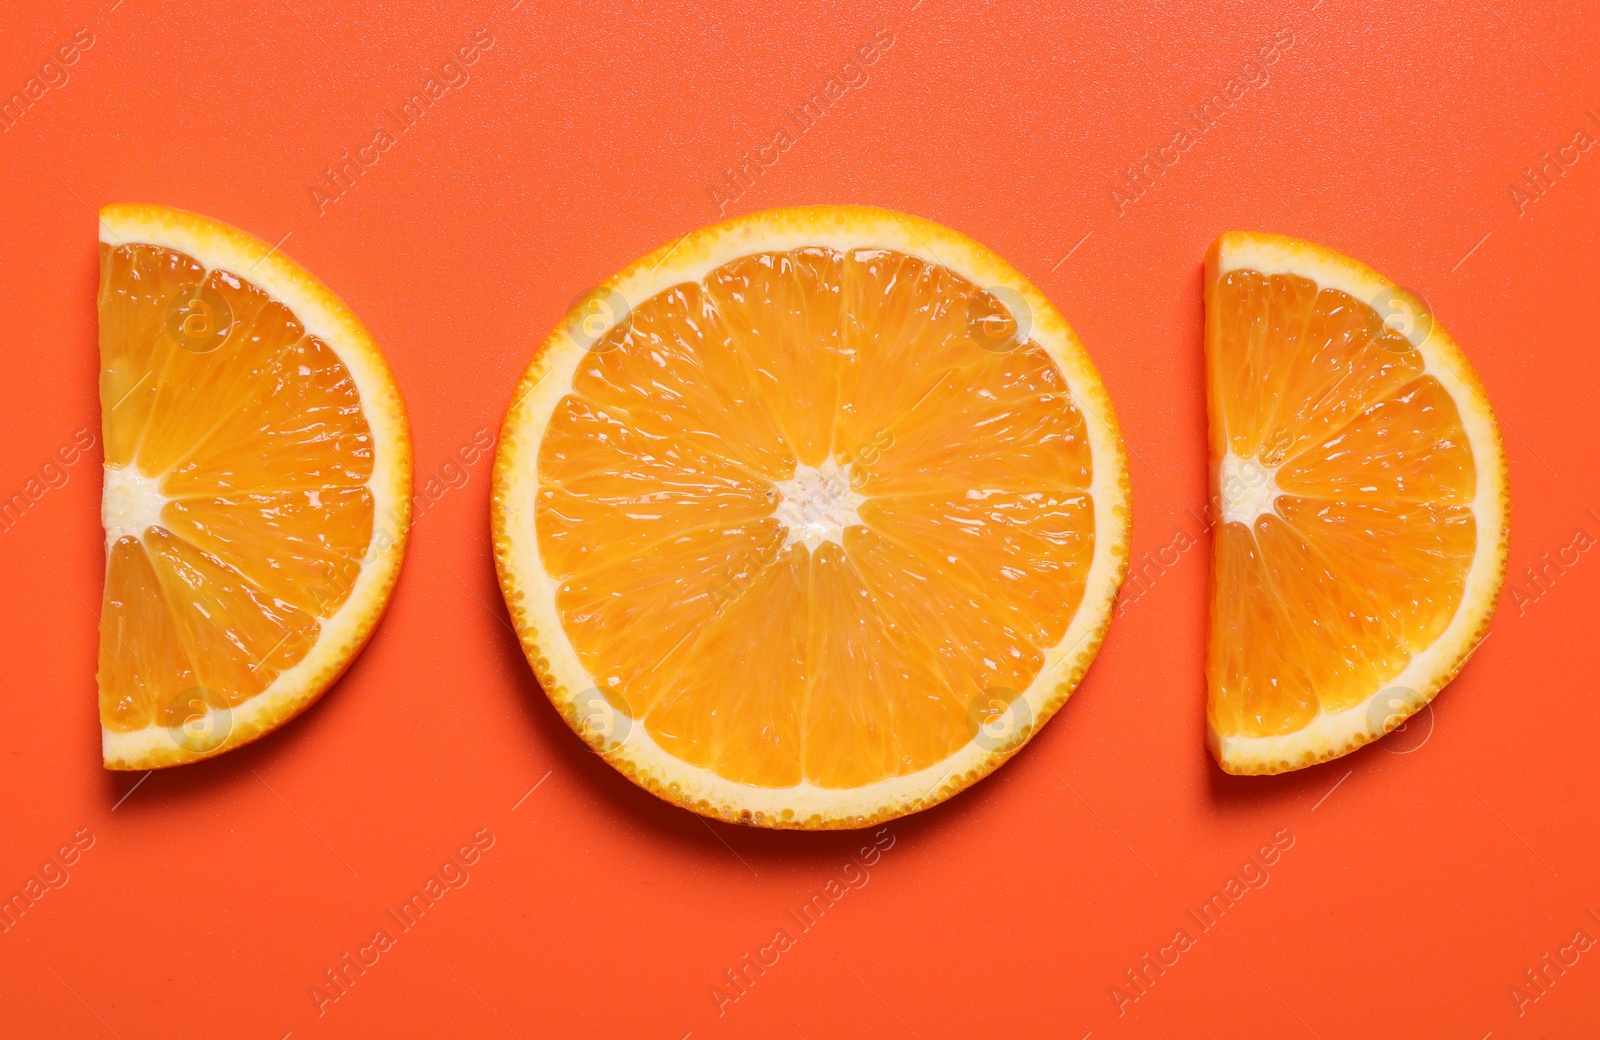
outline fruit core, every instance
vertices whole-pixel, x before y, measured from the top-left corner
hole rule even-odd
[[[141,538],[148,527],[160,525],[162,509],[167,500],[161,493],[159,479],[145,476],[134,466],[105,468],[102,519],[109,547],[124,537]]]
[[[798,542],[814,553],[825,540],[842,547],[844,528],[863,523],[857,508],[867,500],[853,488],[850,469],[841,467],[830,457],[820,466],[798,465],[792,478],[776,484],[778,500],[774,516],[786,529],[783,547]]]
[[[1281,492],[1276,481],[1277,466],[1266,466],[1257,455],[1246,459],[1228,451],[1222,458],[1218,470],[1218,494],[1224,522],[1237,522],[1251,528],[1261,515],[1274,511],[1274,503]]]

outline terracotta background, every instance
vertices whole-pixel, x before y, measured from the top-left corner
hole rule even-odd
[[[1459,679],[1409,731],[1333,764],[1274,779],[1226,779],[1201,745],[1205,548],[1145,571],[1075,699],[1012,764],[952,803],[891,825],[867,874],[846,865],[871,834],[772,834],[709,824],[639,791],[585,750],[544,701],[508,630],[487,547],[488,460],[425,510],[388,617],[344,682],[288,729],[239,753],[144,779],[100,770],[93,673],[102,568],[98,442],[0,534],[0,681],[9,737],[0,744],[0,896],[46,874],[60,882],[0,938],[0,1035],[37,1037],[917,1037],[1582,1037],[1600,1025],[1600,950],[1571,946],[1578,930],[1600,942],[1594,645],[1600,554],[1572,549],[1577,530],[1599,539],[1600,150],[1570,144],[1600,137],[1600,11],[1594,3],[1127,2],[1009,5],[933,0],[846,5],[447,3],[23,3],[0,14],[0,93],[54,81],[0,136],[1,494],[21,493],[79,429],[97,432],[94,209],[112,200],[175,204],[231,222],[281,246],[347,300],[386,351],[409,403],[421,484],[480,430],[493,431],[531,348],[578,294],[652,248],[717,218],[726,175],[832,79],[856,84],[725,209],[856,201],[912,211],[977,237],[1035,280],[1073,323],[1109,385],[1133,456],[1136,558],[1195,534],[1205,492],[1199,267],[1221,230],[1259,227],[1314,239],[1362,258],[1426,298],[1477,366],[1504,424],[1514,495],[1510,582],[1488,639]],[[493,844],[435,907],[320,1013],[311,991],[480,830]],[[388,109],[447,74],[458,80],[324,213],[312,196],[327,167],[399,125]],[[720,1015],[712,989],[832,880],[848,893]],[[1140,194],[1126,177],[1203,103],[1232,89],[1232,105]],[[1195,941],[1135,1002],[1110,991],[1182,929]],[[1206,932],[1187,914],[1241,872],[1259,883]],[[1548,977],[1539,999],[1524,973],[1565,948],[1578,962]],[[76,833],[92,843],[61,876],[43,864]],[[440,70],[481,29],[493,42],[466,70]],[[1276,834],[1294,843],[1262,873],[1242,865]],[[92,42],[66,67],[44,65],[79,31]],[[891,41],[866,68],[843,64],[881,32]]]

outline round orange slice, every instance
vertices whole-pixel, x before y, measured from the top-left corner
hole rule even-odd
[[[1509,500],[1506,464],[1498,426],[1481,384],[1463,354],[1420,300],[1361,263],[1313,243],[1267,234],[1236,232],[1221,236],[1207,255],[1205,341],[1215,522],[1207,668],[1209,745],[1223,769],[1234,774],[1276,773],[1339,757],[1399,726],[1452,679],[1487,633],[1507,561]]]
[[[1124,449],[1106,390],[1072,331],[1048,301],[1014,269],[975,242],[926,220],[864,207],[771,210],[700,230],[637,262],[588,295],[539,347],[512,399],[494,472],[493,541],[510,614],[541,685],[567,722],[615,767],[658,796],[711,817],[771,828],[861,827],[935,804],[983,777],[1018,749],[1068,698],[1100,646],[1128,557],[1129,491]]]
[[[98,673],[104,764],[114,770],[180,765],[236,747],[272,731],[315,701],[352,661],[374,629],[396,581],[410,522],[411,448],[405,413],[391,373],[366,330],[330,291],[274,248],[232,227],[190,213],[148,205],[114,205],[101,210],[99,320],[105,472],[102,512],[107,554]]]

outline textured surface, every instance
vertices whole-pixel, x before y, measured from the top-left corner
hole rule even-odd
[[[803,781],[842,789],[929,767],[968,741],[967,704],[989,688],[1015,695],[1029,685],[1076,610],[1096,539],[1087,488],[1093,465],[1082,421],[1053,362],[1037,345],[973,342],[969,312],[998,310],[996,299],[947,270],[892,251],[812,249],[744,256],[706,277],[634,305],[627,321],[593,343],[547,431],[537,465],[543,488],[534,518],[546,570],[557,580],[561,624],[596,682],[675,756],[734,780],[779,788]]]
[[[20,1],[4,7],[0,91],[18,90],[81,25],[95,41],[0,139],[3,210],[0,495],[34,495],[0,533],[0,686],[13,726],[0,762],[0,896],[37,880],[42,897],[0,940],[0,1003],[21,1036],[343,1038],[380,1036],[744,1038],[1169,1037],[1524,1038],[1585,1036],[1600,1004],[1600,956],[1591,948],[1519,1013],[1510,990],[1583,928],[1599,940],[1600,867],[1591,793],[1600,783],[1593,647],[1600,560],[1576,532],[1600,539],[1595,330],[1600,327],[1600,148],[1552,171],[1532,201],[1527,175],[1600,114],[1600,23],[1594,3],[1180,3],[795,5],[450,3],[195,5]],[[492,437],[534,343],[581,294],[636,258],[719,216],[709,193],[799,112],[882,29],[894,43],[726,209],[857,201],[922,214],[978,239],[1016,266],[1061,308],[1107,380],[1130,451],[1137,523],[1131,571],[1105,647],[1065,710],[1000,772],[947,804],[891,826],[886,851],[861,834],[776,834],[711,824],[660,803],[589,752],[544,700],[503,617],[488,547],[488,462],[473,437]],[[273,738],[196,766],[139,778],[102,775],[93,676],[102,559],[98,436],[72,465],[75,431],[97,431],[94,206],[142,198],[216,215],[284,247],[358,313],[396,370],[416,435],[419,514],[396,596],[372,643],[327,698]],[[1203,745],[1207,463],[1200,287],[1204,250],[1229,228],[1279,230],[1355,255],[1424,296],[1475,363],[1502,422],[1517,504],[1507,586],[1490,635],[1420,728],[1288,777],[1223,777]],[[367,147],[481,25],[495,42],[320,216],[310,191],[332,164]],[[319,1018],[308,991],[433,877],[445,895]],[[1240,96],[1139,194],[1124,175],[1238,75]],[[787,926],[797,941],[719,1016],[709,989]],[[1180,928],[1195,940],[1120,1016],[1107,988],[1135,995],[1124,973],[1166,952]],[[82,826],[96,841],[51,889],[40,866]],[[495,842],[448,885],[440,866],[485,827]],[[788,915],[832,885],[844,896],[804,934]],[[1232,880],[1238,900],[1207,932],[1189,914]],[[1273,65],[1244,67],[1283,30],[1294,40]],[[1281,830],[1293,844],[1243,868]]]

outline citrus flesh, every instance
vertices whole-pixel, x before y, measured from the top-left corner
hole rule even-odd
[[[628,269],[591,295],[541,347],[512,402],[495,471],[495,555],[514,621],[545,690],[578,732],[635,781],[676,803],[728,820],[780,827],[856,827],[936,803],[993,769],[1061,705],[1100,644],[1127,555],[1127,477],[1123,451],[1104,388],[1064,321],[1022,277],[970,240],[917,218],[849,206],[763,213],[694,233]]]
[[[101,212],[99,313],[105,474],[102,513],[108,547],[98,675],[104,761],[109,768],[136,769],[182,764],[238,746],[275,728],[314,701],[358,652],[381,614],[398,570],[409,517],[410,447],[405,418],[391,375],[365,330],[325,288],[266,244],[223,224],[161,206],[109,206]]]
[[[1316,244],[1271,235],[1230,232],[1213,245],[1206,266],[1206,339],[1214,527],[1208,660],[1208,732],[1213,753],[1229,773],[1273,773],[1338,757],[1401,725],[1452,678],[1485,634],[1504,572],[1507,542],[1507,484],[1499,430],[1481,385],[1464,356],[1419,300],[1361,264]]]

